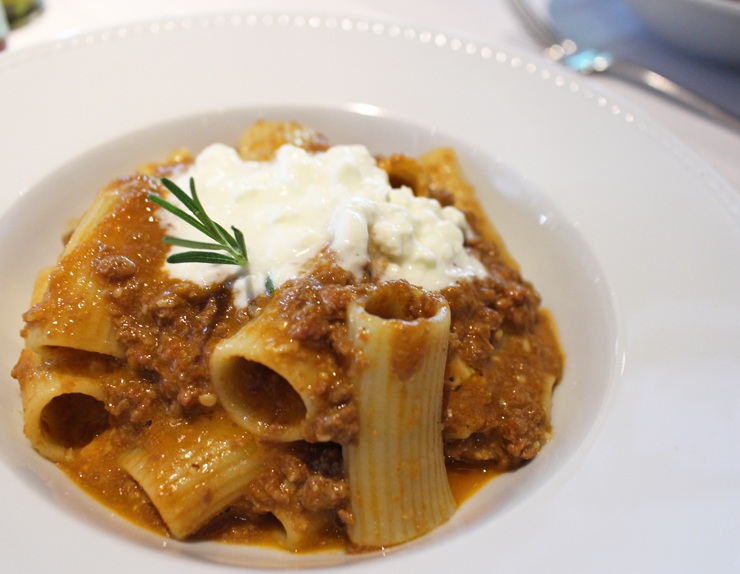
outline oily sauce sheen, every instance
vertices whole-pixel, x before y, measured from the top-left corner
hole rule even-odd
[[[82,489],[96,500],[127,520],[160,536],[169,536],[168,530],[145,494],[134,480],[118,466],[114,455],[107,446],[108,430],[71,459],[60,465],[67,475]],[[194,536],[193,540],[213,540],[224,543],[258,545],[283,548],[284,533],[279,522],[270,514],[246,518],[235,512],[228,512],[205,527]],[[456,503],[460,505],[472,496],[489,481],[500,474],[490,464],[447,460],[448,477]],[[311,546],[312,552],[348,548],[347,536],[339,524],[324,530]]]

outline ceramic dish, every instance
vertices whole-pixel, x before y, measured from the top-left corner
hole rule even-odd
[[[22,345],[18,333],[36,270],[55,259],[65,221],[83,210],[99,185],[185,143],[195,150],[212,141],[234,142],[242,127],[259,117],[297,119],[322,131],[334,142],[364,142],[375,154],[401,151],[414,155],[436,145],[454,144],[484,204],[528,278],[537,285],[556,320],[567,357],[566,375],[555,393],[554,438],[531,465],[496,479],[460,508],[452,520],[426,538],[390,551],[362,556],[290,554],[258,548],[180,543],[155,537],[124,522],[80,493],[55,467],[37,456],[23,437],[17,383],[7,375],[0,380],[0,527],[5,563],[14,571],[145,571],[214,572],[224,563],[261,568],[333,567],[329,572],[445,572],[463,567],[466,572],[549,570],[623,572],[638,562],[643,569],[732,564],[738,533],[740,448],[725,439],[737,433],[740,313],[736,288],[740,278],[740,203],[736,192],[687,149],[630,105],[551,65],[481,41],[421,27],[354,17],[301,14],[233,14],[152,22],[93,33],[0,58],[0,126],[0,257],[2,300],[0,370],[8,374]]]

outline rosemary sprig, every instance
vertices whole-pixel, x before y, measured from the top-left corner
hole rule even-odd
[[[231,225],[233,236],[225,229],[208,216],[197,195],[193,178],[189,180],[191,196],[167,178],[162,178],[161,182],[193,215],[189,214],[155,194],[151,193],[147,196],[152,202],[175,215],[200,231],[216,243],[194,241],[168,236],[163,237],[163,243],[194,249],[198,251],[188,251],[172,255],[167,258],[167,262],[174,263],[197,262],[201,263],[246,265],[248,260],[244,237],[240,230]],[[216,253],[212,251],[224,251],[227,253]]]

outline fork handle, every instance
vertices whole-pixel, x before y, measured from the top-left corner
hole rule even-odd
[[[740,132],[740,116],[698,95],[657,73],[635,64],[622,60],[614,60],[601,72],[610,74],[646,88],[670,99],[686,107],[699,112],[712,119],[735,130]]]

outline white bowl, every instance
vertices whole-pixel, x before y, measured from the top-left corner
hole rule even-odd
[[[625,0],[650,29],[665,41],[682,50],[727,64],[740,64],[740,1],[736,0]]]

